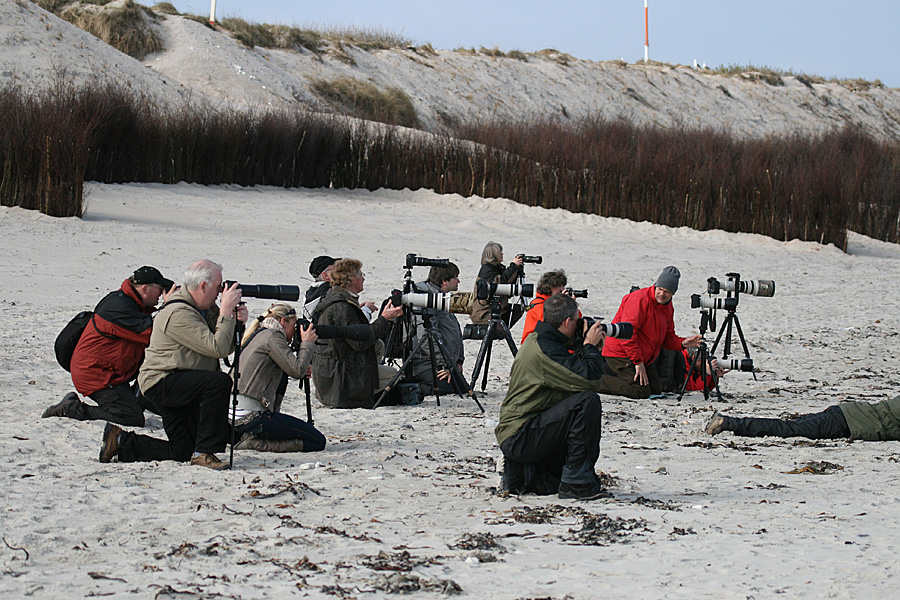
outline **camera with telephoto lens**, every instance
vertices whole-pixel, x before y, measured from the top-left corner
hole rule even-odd
[[[371,332],[370,324],[361,324],[345,326],[339,326],[316,324],[312,324],[319,339],[341,339],[352,340],[360,342],[365,342],[370,340]],[[300,347],[301,341],[301,330],[306,328],[312,323],[308,319],[300,318],[296,324],[293,338],[290,345],[292,350],[297,351]]]
[[[697,294],[693,294],[691,297],[691,308],[720,309],[731,311],[736,310],[738,303],[738,299],[733,297],[725,298],[713,298],[703,297]]]
[[[542,256],[533,256],[522,254],[518,254],[517,257],[522,257],[523,263],[540,264],[542,263]]]
[[[238,287],[241,289],[242,297],[248,297],[286,301],[297,301],[300,296],[300,287],[291,285],[269,285],[261,284],[257,285],[243,284],[238,283]],[[232,281],[225,281],[223,285],[227,288],[238,282]]]
[[[588,289],[581,290],[577,290],[570,287],[568,287],[563,291],[567,294],[575,298],[588,298]]]
[[[733,273],[727,274],[728,280],[723,283],[712,277],[708,279],[708,293],[713,295],[718,294],[722,291],[731,292],[736,292],[761,297],[770,297],[774,296],[775,290],[775,282],[772,280],[741,280],[739,274]]]
[[[421,257],[411,253],[406,255],[405,268],[410,269],[417,266],[426,267],[435,267],[446,266],[450,263],[449,259],[436,259]]]
[[[746,372],[753,372],[754,368],[752,359],[748,358],[740,359],[719,359],[715,357],[710,357],[710,361],[715,360],[720,368],[727,370],[732,370]]]
[[[517,283],[509,284],[504,284],[489,282],[485,280],[478,280],[476,283],[476,296],[478,300],[489,301],[496,296],[507,296],[534,297],[534,285]]]
[[[403,294],[398,290],[393,290],[391,294],[391,302],[396,306],[400,305],[439,310],[443,311],[450,312],[453,293],[448,292],[444,293],[413,293]]]
[[[587,316],[583,316],[577,320],[576,336],[583,336],[585,330],[591,328],[595,323],[599,323],[602,331],[609,337],[620,339],[631,339],[633,334],[633,328],[632,324],[628,322],[610,323],[603,323],[601,318]]]

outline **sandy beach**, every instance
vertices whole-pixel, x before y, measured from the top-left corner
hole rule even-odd
[[[812,243],[782,242],[754,235],[701,232],[516,205],[511,202],[413,192],[88,184],[85,219],[56,219],[20,209],[0,208],[4,250],[0,259],[0,446],[2,479],[0,585],[5,598],[282,598],[290,596],[329,598],[437,597],[450,592],[473,598],[833,598],[892,597],[898,572],[895,556],[899,507],[892,480],[900,454],[898,442],[807,441],[706,435],[701,429],[714,410],[759,417],[815,412],[846,399],[878,401],[899,393],[900,369],[896,357],[900,249],[854,236],[848,253]],[[683,273],[675,304],[676,329],[682,336],[698,331],[700,311],[690,309],[690,294],[705,291],[707,278],[737,271],[746,279],[775,279],[778,293],[772,298],[742,297],[738,312],[758,374],[730,373],[723,381],[726,402],[705,401],[701,393],[644,401],[603,397],[603,439],[598,469],[608,475],[612,498],[586,503],[531,496],[497,495],[499,450],[492,435],[513,358],[497,343],[481,414],[470,399],[429,397],[421,406],[348,411],[327,409],[314,402],[315,423],[329,438],[326,451],[304,454],[235,453],[235,470],[221,473],[177,463],[100,464],[97,458],[103,423],[39,418],[44,408],[74,388],[53,357],[53,339],[73,313],[89,308],[139,266],[150,263],[175,280],[195,258],[208,257],[224,264],[226,278],[248,283],[309,285],[308,262],[319,253],[360,258],[367,275],[364,298],[379,299],[401,284],[405,254],[450,258],[462,268],[462,290],[472,286],[482,246],[490,239],[500,242],[508,253],[540,254],[545,263],[527,268],[529,282],[550,268],[566,268],[572,286],[591,290],[581,305],[585,313],[610,319],[630,285],[649,286],[663,267],[674,263]],[[291,383],[284,409],[293,415],[306,415],[302,393]],[[471,374],[478,343],[467,342],[466,376]],[[150,417],[144,432],[164,436],[159,417]],[[268,300],[249,299],[252,316],[266,308]],[[812,462],[826,473],[801,471]]]

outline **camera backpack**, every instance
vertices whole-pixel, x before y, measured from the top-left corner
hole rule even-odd
[[[57,361],[67,372],[71,370],[71,360],[76,346],[84,330],[89,322],[93,322],[94,311],[82,311],[70,320],[58,335],[54,344],[54,349]]]
[[[118,339],[116,336],[102,332],[97,328],[94,318],[96,312],[107,298],[111,296],[114,292],[102,300],[93,311],[82,311],[75,315],[66,325],[56,338],[54,345],[55,354],[58,362],[68,373],[71,369],[71,361],[76,347],[87,325],[91,323],[98,334],[109,339]]]

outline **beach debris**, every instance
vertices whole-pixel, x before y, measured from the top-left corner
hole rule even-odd
[[[110,576],[102,573],[96,572],[90,571],[92,572],[88,572],[88,576],[92,579],[99,580],[104,580],[117,581],[125,583],[129,583],[124,579]]]
[[[466,559],[466,563],[484,563],[499,562],[500,560],[497,556],[489,552],[481,550],[474,550]]]
[[[272,558],[264,561],[281,568],[293,576],[298,577],[305,582],[305,579],[302,575],[303,572],[321,572],[324,570],[306,556],[293,563],[286,561]]]
[[[579,529],[569,529],[569,533],[562,538],[574,544],[603,546],[615,543],[627,543],[629,534],[647,530],[647,522],[642,519],[628,519],[610,516],[600,513],[583,517]]]
[[[316,495],[321,495],[319,492],[301,481],[294,481],[287,475],[287,481],[272,484],[266,492],[255,489],[248,492],[247,496],[260,499],[271,498],[284,494],[292,494],[299,499],[305,499],[307,492]]]
[[[690,527],[682,528],[678,527],[674,527],[672,532],[668,533],[670,539],[674,539],[675,536],[696,535],[696,532]]]
[[[366,556],[360,561],[362,565],[377,571],[396,571],[408,572],[417,566],[426,565],[436,565],[441,563],[434,558],[421,558],[413,557],[406,549],[399,552],[389,552],[381,550],[376,556]]]
[[[807,473],[819,475],[827,474],[831,474],[840,470],[844,470],[844,467],[838,464],[826,461],[810,461],[801,467],[785,472],[787,474],[796,474]]]
[[[768,485],[756,484],[755,489],[774,490],[785,488],[789,487],[781,484],[773,483],[766,484]],[[754,489],[754,488],[748,486],[744,489]]]
[[[28,552],[25,548],[12,546],[4,537],[2,540],[7,547],[11,550],[18,551],[22,551],[25,555],[25,561],[29,560],[30,556]]]
[[[682,447],[697,447],[705,449],[713,449],[724,448],[736,450],[744,452],[757,452],[756,448],[752,446],[736,444],[734,441],[730,441],[721,443],[717,442],[696,441],[684,444],[678,444]]]
[[[330,595],[336,596],[343,599],[351,599],[356,597],[349,591],[345,589],[340,586],[335,584],[336,585],[325,585],[320,587],[319,590],[323,593]]]
[[[373,541],[379,543],[383,543],[380,539],[363,534],[355,535],[349,534],[345,531],[336,528],[331,526],[319,526],[314,528],[314,532],[318,534],[327,533],[360,541]]]
[[[490,550],[503,551],[503,548],[491,533],[486,532],[484,533],[465,533],[458,539],[456,543],[447,546],[452,549],[465,550]]]
[[[678,512],[682,511],[681,507],[675,504],[671,501],[666,501],[647,498],[643,496],[639,496],[639,497],[631,501],[632,504],[636,504],[660,510],[665,510]]]
[[[406,594],[419,591],[435,592],[446,595],[453,595],[462,593],[462,588],[452,580],[446,579],[432,579],[423,577],[410,573],[402,573],[396,572],[386,576],[372,584],[374,588],[390,594]]]

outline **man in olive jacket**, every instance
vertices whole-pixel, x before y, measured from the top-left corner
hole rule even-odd
[[[545,301],[544,320],[538,323],[517,354],[512,366],[508,391],[500,409],[499,423],[494,432],[505,458],[503,487],[514,494],[529,491],[540,494],[558,493],[560,498],[589,500],[604,494],[593,469],[598,458],[601,427],[601,403],[596,391],[601,387],[602,359],[600,352],[605,335],[597,323],[584,333],[584,345],[572,352],[571,347],[579,323],[577,302],[567,295],[558,294]]]
[[[336,263],[331,275],[332,287],[316,307],[314,322],[319,325],[344,326],[369,324],[369,337],[362,341],[347,339],[319,339],[318,350],[313,363],[313,380],[319,400],[325,405],[334,408],[373,408],[375,401],[375,392],[384,388],[397,372],[394,368],[378,365],[378,354],[384,352],[384,343],[379,339],[389,331],[391,321],[401,314],[404,308],[387,305],[379,316],[370,324],[359,304],[359,293],[363,290],[365,277],[361,269],[363,263],[354,259],[342,259]]]
[[[707,424],[706,432],[712,436],[724,431],[731,431],[738,435],[750,437],[772,436],[781,437],[804,437],[812,439],[833,439],[846,438],[869,441],[900,441],[900,395],[891,399],[874,404],[862,402],[845,402],[828,408],[822,412],[804,416],[794,420],[788,420],[765,418],[744,418],[730,417],[716,412]]]
[[[247,308],[240,304],[241,292],[237,284],[223,287],[222,266],[208,260],[200,260],[191,265],[185,273],[183,287],[176,290],[157,315],[138,381],[143,393],[159,407],[168,441],[123,431],[115,425],[107,424],[100,454],[100,462],[110,462],[115,455],[122,462],[165,460],[188,461],[192,464],[217,469],[227,468],[229,464],[218,460],[214,453],[224,451],[230,433],[227,417],[231,378],[219,369],[219,359],[227,357],[233,349],[236,320],[247,321]],[[221,311],[214,303],[221,292],[223,297]]]

